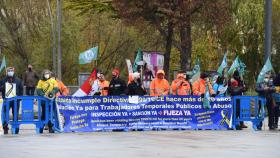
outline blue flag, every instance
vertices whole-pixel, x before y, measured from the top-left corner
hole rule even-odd
[[[223,60],[217,71],[220,77],[221,76],[223,75],[223,71],[227,66],[227,53],[225,53],[223,59]]]
[[[264,81],[264,77],[267,72],[272,71],[273,71],[272,63],[271,62],[269,58],[266,60],[266,62],[258,76],[257,81],[257,83],[263,82]]]
[[[134,61],[133,68],[133,72],[136,72],[137,70],[137,69],[138,63],[137,65],[138,62],[143,61],[143,54],[140,48],[139,47],[135,60]]]
[[[85,64],[90,63],[93,61],[91,60],[96,60],[98,55],[98,46],[97,46],[95,47],[94,47],[86,51],[81,53],[79,56],[79,64]]]
[[[0,72],[2,72],[3,69],[6,68],[6,61],[5,56],[3,56],[0,68]]]

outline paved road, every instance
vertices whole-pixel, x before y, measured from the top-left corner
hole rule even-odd
[[[108,132],[86,133],[51,134],[36,135],[34,130],[29,127],[25,127],[25,129],[20,131],[20,134],[15,136],[11,135],[0,136],[0,158],[70,158],[95,158],[126,158],[145,157],[182,158],[230,158],[280,158],[280,131],[270,131],[266,130],[257,132],[250,128],[240,131],[155,131],[133,132]]]

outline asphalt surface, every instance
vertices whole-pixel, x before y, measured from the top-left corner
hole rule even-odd
[[[270,131],[267,129],[260,131],[254,131],[251,127],[240,131],[212,131],[208,130],[204,131],[148,131],[126,132],[106,132],[84,133],[43,134],[39,135],[35,134],[35,131],[31,125],[24,126],[19,135],[4,135],[0,136],[0,158],[74,158],[121,158],[155,157],[172,158],[221,158],[280,158],[280,130]]]

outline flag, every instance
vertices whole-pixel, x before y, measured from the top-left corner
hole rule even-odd
[[[245,63],[243,63],[239,58],[239,65],[240,65],[238,69],[238,70],[240,74],[240,76],[243,76],[244,75],[246,66]]]
[[[143,54],[140,48],[139,48],[135,59],[134,62],[133,67],[133,71],[136,72],[137,71],[137,67],[138,63],[137,65],[138,62],[143,61]]]
[[[206,90],[204,95],[203,106],[204,108],[209,109],[210,107],[210,95],[208,83],[206,83]]]
[[[133,70],[131,62],[129,59],[126,59],[126,63],[128,68],[128,73],[133,73]]]
[[[3,56],[0,68],[0,73],[5,67],[6,69],[6,61],[5,56]]]
[[[274,71],[273,70],[272,64],[269,58],[266,60],[266,62],[258,76],[257,81],[257,83],[263,82],[265,74],[270,71]]]
[[[79,64],[84,64],[91,63],[92,60],[96,60],[98,55],[98,46],[94,47],[84,52],[80,53],[79,58]]]
[[[126,61],[128,69],[128,84],[132,82],[131,81],[133,80],[133,70],[131,62],[129,59],[126,59]]]
[[[237,56],[230,68],[227,73],[228,75],[232,75],[234,72],[235,71],[237,70],[239,72],[240,76],[243,76],[245,72],[246,65],[240,60],[238,56]]]
[[[200,78],[200,61],[197,57],[195,64],[195,65],[192,71],[192,82],[194,82]]]
[[[227,73],[229,76],[233,74],[234,72],[234,71],[238,70],[239,66],[240,68],[239,57],[237,56],[231,66]]]
[[[225,53],[223,59],[223,60],[217,71],[220,77],[221,76],[223,75],[223,71],[227,66],[227,53]]]
[[[87,79],[81,86],[73,95],[74,96],[86,96],[90,93],[92,86],[92,85],[96,79],[97,77],[97,71],[98,70],[94,69],[90,76]]]

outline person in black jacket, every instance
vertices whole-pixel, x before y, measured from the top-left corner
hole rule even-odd
[[[238,71],[236,70],[233,75],[233,76],[228,83],[228,91],[231,97],[232,96],[239,96],[243,95],[243,93],[247,90],[243,80],[241,78]],[[236,116],[239,117],[240,117],[240,100],[237,100],[236,103]],[[245,125],[243,121],[239,124],[241,125],[236,127],[238,128],[236,129],[241,130],[243,128],[247,128],[247,126]]]
[[[133,79],[128,85],[128,93],[126,94],[131,95],[135,95],[142,96],[146,94],[146,92],[142,84],[140,77],[140,73],[136,72],[134,73],[133,74]]]
[[[275,110],[274,110],[276,106],[275,101],[273,97],[273,93],[277,92],[273,84],[273,80],[270,73],[266,73],[268,74],[265,74],[264,81],[259,83],[257,83],[256,90],[257,93],[258,91],[259,96],[264,97],[266,100],[266,105],[268,113],[268,118],[269,116],[268,123],[269,129],[271,130],[275,129],[274,116],[275,118]]]
[[[127,92],[127,87],[125,81],[120,78],[119,79],[119,74],[120,72],[118,68],[115,68],[112,72],[112,80],[110,81],[108,95],[114,96],[125,95]]]
[[[11,98],[17,96],[22,96],[23,94],[23,87],[21,79],[20,79],[14,75],[14,73],[15,69],[12,67],[7,67],[6,70],[6,77],[3,78],[0,82],[0,89],[2,94],[2,98],[5,100],[7,98]],[[8,134],[8,130],[9,130],[7,122],[3,122],[3,124],[4,134]],[[14,107],[13,102],[9,102],[12,103],[8,106],[11,108],[12,108],[13,117],[15,117],[14,112]],[[5,113],[6,111],[6,107],[3,107],[4,115],[10,115]],[[19,110],[19,105],[17,105],[17,110]]]

